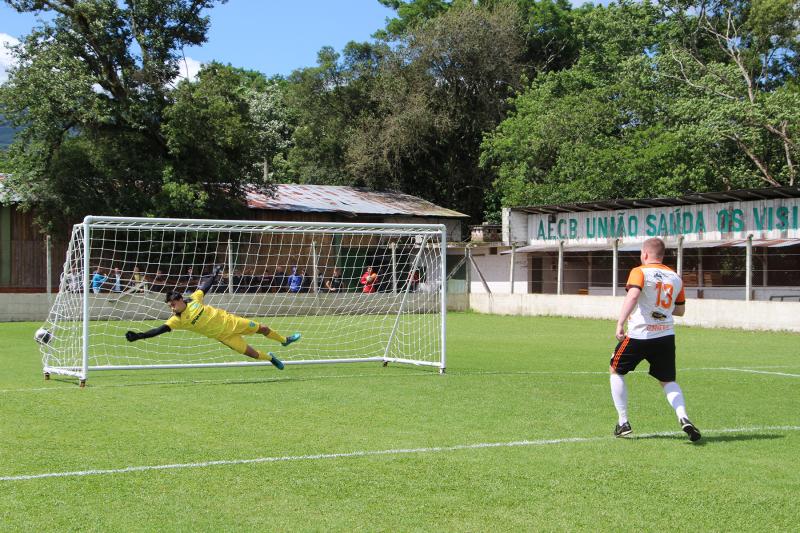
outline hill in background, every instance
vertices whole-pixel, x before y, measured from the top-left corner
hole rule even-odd
[[[0,115],[0,149],[5,149],[12,143],[14,135],[16,130],[6,123],[5,117],[2,115]]]
[[[0,124],[0,149],[5,149],[13,140],[14,135],[15,131],[13,128]]]

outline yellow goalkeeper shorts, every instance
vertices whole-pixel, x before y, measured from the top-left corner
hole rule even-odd
[[[234,317],[233,327],[229,329],[221,336],[216,339],[240,354],[244,354],[248,345],[242,335],[251,335],[258,332],[261,326],[258,322],[248,319],[240,317]]]

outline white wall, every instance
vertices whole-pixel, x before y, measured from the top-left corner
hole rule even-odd
[[[472,258],[489,286],[491,292],[509,293],[510,289],[510,277],[511,253],[506,253],[495,255],[477,255],[473,253]],[[528,254],[514,254],[514,294],[528,293],[529,272],[528,263]],[[470,291],[476,293],[487,293],[474,264],[469,263],[470,273]],[[509,249],[507,248],[499,247],[500,251]]]
[[[396,313],[397,301],[393,295],[380,293],[368,295],[360,293],[291,295],[284,293],[234,294],[216,293],[208,296],[210,304],[223,308],[232,309],[243,316],[257,316],[267,305],[272,316],[290,316],[298,314],[319,315],[330,311],[333,315],[339,310],[348,313],[356,305],[364,305],[367,301],[371,312]],[[92,319],[101,317],[125,320],[167,319],[171,314],[161,294],[130,294],[124,306],[118,308],[114,301],[115,295],[105,293],[100,295],[91,295],[89,311]],[[28,294],[0,293],[0,322],[11,322],[26,321],[41,322],[46,321],[51,305],[47,294]],[[438,304],[431,294],[420,291],[406,296],[404,300],[407,310],[438,311]],[[453,309],[467,310],[468,301],[465,295],[449,297]],[[158,316],[152,316],[155,308]],[[79,309],[80,301],[74,309]]]
[[[693,326],[716,328],[736,328],[758,330],[782,330],[800,332],[800,302],[783,302],[712,300],[688,300],[685,317],[676,317],[676,323]],[[559,316],[605,319],[616,319],[624,297],[565,295],[527,294],[471,294],[470,299],[470,308],[474,311],[498,315]]]
[[[585,318],[616,319],[624,297],[533,294],[469,294],[448,294],[448,309],[461,311],[469,309],[489,314],[543,316],[569,316]],[[714,300],[691,300],[687,301],[687,316],[676,318],[677,323],[694,326],[709,327],[724,327],[759,330],[783,330],[800,332],[800,302],[785,302]],[[0,322],[31,321],[45,321],[50,307],[47,294],[5,294],[0,294]]]
[[[0,293],[0,322],[35,321],[45,321],[51,305],[51,300],[47,294],[41,293],[29,294],[31,293]]]

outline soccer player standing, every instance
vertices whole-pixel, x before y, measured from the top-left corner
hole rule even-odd
[[[142,333],[130,331],[126,332],[125,337],[129,342],[152,337],[178,329],[189,330],[217,340],[239,353],[255,359],[269,361],[279,370],[284,369],[284,364],[270,352],[265,353],[255,349],[246,343],[242,336],[259,333],[286,346],[300,339],[299,333],[284,337],[273,330],[252,320],[246,319],[204,303],[204,297],[215,281],[221,269],[216,268],[213,275],[203,279],[197,290],[193,293],[188,301],[184,300],[183,295],[177,291],[169,291],[166,296],[166,302],[175,314],[161,326]]]
[[[650,363],[649,374],[659,380],[668,401],[675,411],[682,429],[693,443],[701,438],[701,434],[688,418],[683,393],[676,381],[674,316],[682,316],[685,311],[685,300],[682,280],[673,270],[662,264],[666,247],[661,238],[650,238],[643,242],[640,257],[642,265],[631,269],[626,286],[627,292],[616,327],[616,337],[619,342],[610,360],[610,381],[612,398],[618,414],[618,422],[614,431],[615,437],[624,437],[632,433],[627,413],[627,390],[624,376],[635,368],[643,359]],[[626,320],[628,324],[627,335],[625,331]]]

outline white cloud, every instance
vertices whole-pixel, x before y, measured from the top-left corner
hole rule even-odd
[[[202,66],[201,62],[189,57],[184,57],[179,60],[179,73],[174,82],[176,84],[183,79],[187,79],[190,81],[196,81],[197,75]]]
[[[0,84],[4,83],[8,78],[7,70],[14,65],[16,61],[7,46],[13,46],[19,44],[19,40],[5,33],[0,33]]]

